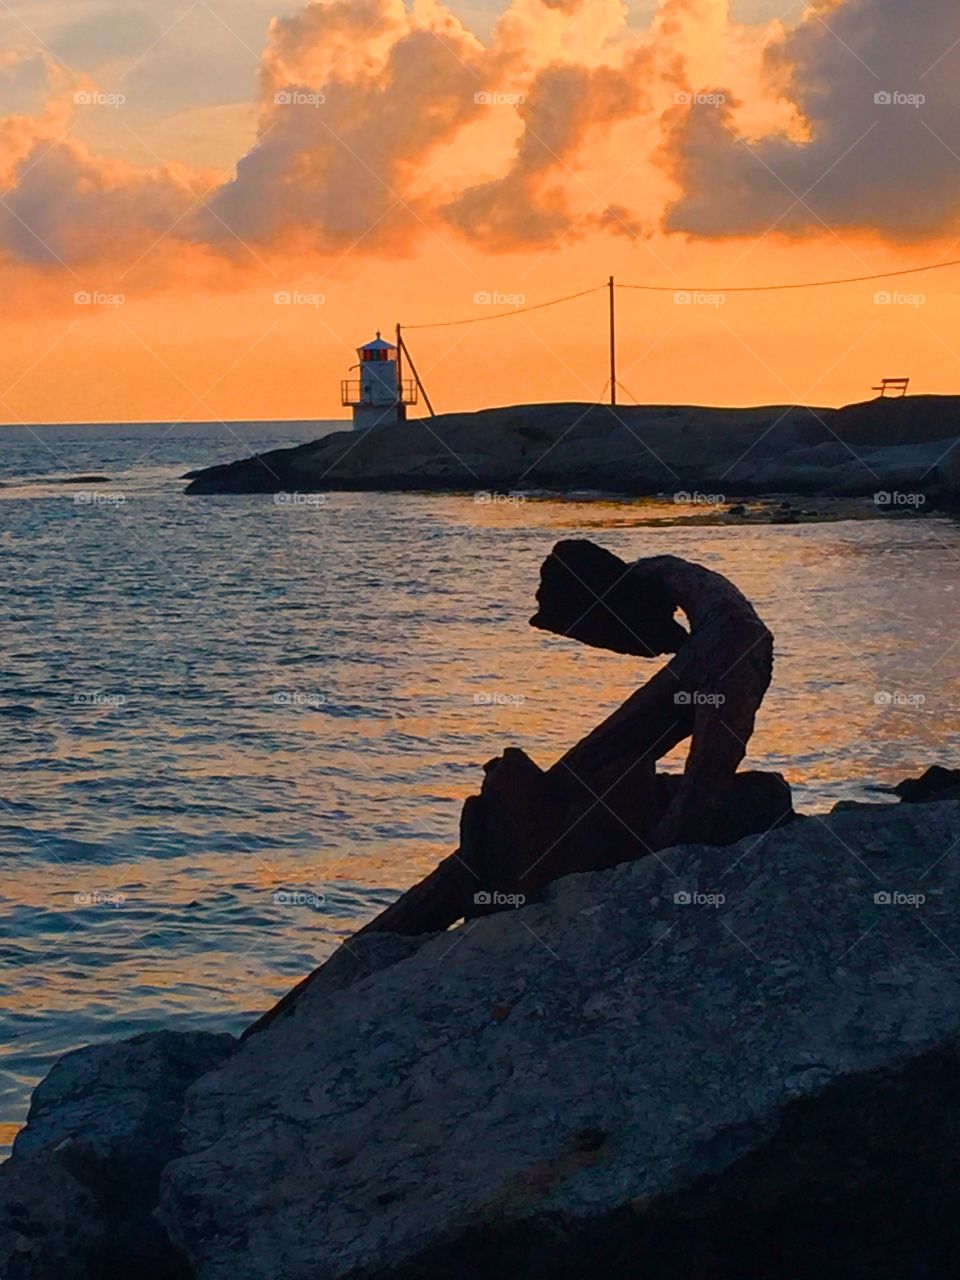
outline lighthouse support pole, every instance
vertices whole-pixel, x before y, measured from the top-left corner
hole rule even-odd
[[[396,328],[397,364],[398,404],[398,416],[403,416],[403,354],[401,332],[401,325],[397,323]]]
[[[615,408],[617,401],[616,356],[616,328],[615,305],[615,278],[611,275],[608,282],[609,296],[609,339],[610,361],[610,406]]]
[[[405,355],[416,383],[422,395],[431,416],[437,416],[408,349],[403,339],[400,325],[398,323],[397,332],[398,362],[401,355]]]

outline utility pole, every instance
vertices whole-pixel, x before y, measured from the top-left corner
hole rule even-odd
[[[613,275],[611,275],[608,282],[609,294],[609,334],[610,356],[610,401],[611,407],[615,407],[617,402],[616,395],[617,388],[616,373],[616,341],[615,318],[615,284]]]

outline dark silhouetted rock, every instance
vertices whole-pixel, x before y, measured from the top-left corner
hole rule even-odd
[[[56,1160],[12,1161],[0,1164],[0,1275],[5,1280],[89,1280],[101,1265],[107,1224],[97,1199]]]
[[[62,1058],[34,1092],[26,1128],[17,1135],[11,1159],[0,1168],[0,1275],[5,1280],[184,1280],[193,1275],[153,1215],[162,1167],[179,1152],[178,1131],[185,1091],[198,1077],[222,1063],[238,1045],[234,1037],[201,1032],[162,1031],[81,1049]]]
[[[799,819],[794,809],[791,788],[781,774],[763,771],[744,771],[736,774],[728,792],[723,795],[713,814],[710,844],[730,845],[750,835],[760,835]],[[657,773],[656,780],[659,807],[666,812],[682,784],[681,774]]]
[[[79,1049],[62,1057],[34,1091],[25,1128],[15,1137],[13,1159],[38,1156],[55,1150],[61,1153],[69,1147],[83,1148],[93,1160],[102,1163],[105,1177],[113,1176],[129,1193],[152,1165],[156,1170],[170,1157],[165,1153],[175,1146],[175,1131],[187,1087],[200,1076],[221,1063],[238,1044],[233,1036],[203,1032],[160,1031]]]
[[[897,784],[892,790],[904,803],[919,803],[946,798],[960,798],[960,770],[946,768],[941,766],[931,766],[918,778],[906,779]],[[948,793],[959,793],[955,797]]]

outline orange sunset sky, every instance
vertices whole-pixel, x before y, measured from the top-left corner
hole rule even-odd
[[[862,275],[960,258],[960,13],[950,0],[827,0],[789,5],[778,0],[667,0],[624,4],[617,0],[417,0],[331,0],[286,8],[280,0],[14,0],[0,5],[0,307],[0,422],[341,417],[339,382],[374,329],[466,318],[470,324],[407,333],[438,411],[530,400],[599,399],[607,374],[605,293],[495,322],[484,316],[597,286],[607,280],[716,290],[720,296],[679,303],[672,292],[618,294],[620,372],[625,389],[642,402],[835,404],[868,397],[879,376],[911,374],[915,391],[960,392],[960,269],[808,292],[724,295],[724,287]]]

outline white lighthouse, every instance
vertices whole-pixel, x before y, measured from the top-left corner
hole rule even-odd
[[[342,404],[353,409],[353,430],[364,431],[377,426],[392,426],[406,418],[406,406],[417,402],[415,382],[400,380],[397,347],[382,339],[379,330],[374,340],[358,348],[359,363],[354,367],[360,376],[345,380],[341,383]]]

